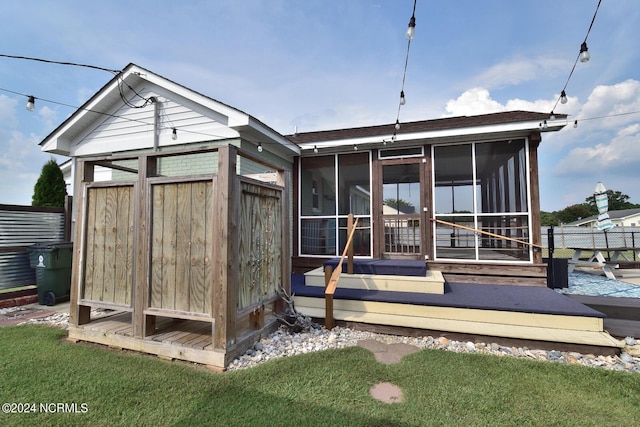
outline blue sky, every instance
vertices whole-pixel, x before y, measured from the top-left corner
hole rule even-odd
[[[117,1],[33,1],[3,3],[0,30],[0,54],[27,56],[121,69],[131,62],[255,116],[283,134],[305,131],[394,123],[396,116],[407,44],[404,35],[413,5],[413,0],[295,0]],[[400,121],[419,120],[511,110],[551,111],[566,81],[599,1],[595,0],[417,0],[416,36],[411,45],[405,88],[407,103],[401,110]],[[555,109],[578,121],[578,127],[568,126],[561,132],[544,135],[539,154],[542,211],[554,211],[582,201],[593,192],[597,181],[631,196],[631,202],[640,203],[640,48],[640,4],[635,0],[603,0],[588,39],[591,61],[578,64],[567,87],[568,103]],[[38,143],[74,111],[42,99],[79,107],[113,76],[103,71],[4,58],[0,60],[0,204],[30,204],[34,184],[50,155],[39,151]],[[26,98],[12,92],[37,96],[36,112],[24,109]]]

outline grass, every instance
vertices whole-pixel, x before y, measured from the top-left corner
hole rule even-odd
[[[0,403],[69,403],[86,404],[86,413],[58,413],[0,414],[0,425],[185,426],[197,425],[228,426],[396,426],[453,425],[635,425],[640,417],[640,375],[600,369],[523,360],[505,357],[426,350],[407,356],[399,364],[385,365],[377,362],[369,351],[358,347],[327,351],[271,361],[252,369],[218,374],[189,364],[163,361],[154,357],[128,352],[110,351],[102,347],[63,342],[65,331],[43,326],[24,325],[0,328]],[[372,385],[386,381],[401,387],[405,395],[404,403],[387,404],[376,401],[368,394]]]

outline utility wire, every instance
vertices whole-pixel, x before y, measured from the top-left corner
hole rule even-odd
[[[61,102],[51,100],[37,97],[33,98],[41,101],[74,109],[102,115],[113,118],[121,119],[127,121],[149,126],[154,126],[154,123],[150,123],[139,119],[134,119],[127,117],[108,113],[72,105]],[[159,128],[159,130],[174,129],[181,132],[217,138],[227,138],[224,135],[212,134],[189,130],[177,127],[172,125],[172,126]],[[0,87],[0,91],[2,91],[16,95],[27,97],[31,96],[19,92]],[[140,106],[135,106],[132,108],[140,108]]]
[[[94,69],[104,71],[110,72],[117,75],[122,71],[92,65],[69,62],[67,62],[50,60],[23,56],[12,55],[4,54],[0,54],[0,57],[25,60],[34,61],[53,64],[82,67]]]

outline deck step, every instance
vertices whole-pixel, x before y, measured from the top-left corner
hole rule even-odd
[[[438,271],[429,270],[424,272],[424,276],[401,275],[361,274],[341,274],[339,281],[339,288],[348,289],[358,289],[376,291],[405,292],[416,293],[444,294],[445,284],[442,274]],[[325,276],[322,268],[318,268],[305,273],[305,281],[307,286],[325,287]]]
[[[438,331],[583,345],[619,348],[623,345],[604,330],[604,314],[576,302],[547,288],[525,288],[517,286],[500,286],[456,284],[447,284],[445,295],[359,290],[338,288],[333,301],[335,320]],[[304,315],[321,319],[325,317],[325,303],[323,291],[315,286],[307,286],[298,283],[293,287],[296,309]]]

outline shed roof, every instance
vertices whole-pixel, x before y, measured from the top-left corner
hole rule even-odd
[[[395,134],[398,141],[407,140],[431,140],[431,142],[445,142],[451,138],[460,138],[466,136],[476,136],[483,135],[488,138],[498,135],[507,136],[524,136],[533,131],[543,132],[561,130],[566,124],[567,114],[555,114],[555,120],[551,120],[550,113],[523,111],[508,111],[495,113],[470,116],[452,117],[401,123],[400,129],[396,131],[394,123],[372,126],[298,133],[286,136],[289,140],[307,149],[312,143],[320,147],[326,147],[357,143],[376,143]],[[547,127],[542,127],[545,122]]]
[[[279,133],[247,113],[181,85],[130,62],[119,74],[115,76],[69,117],[40,142],[42,150],[64,155],[73,155],[73,146],[86,135],[91,127],[108,119],[117,117],[118,106],[125,104],[123,90],[130,91],[130,95],[136,100],[142,99],[135,89],[143,85],[151,85],[199,114],[213,123],[226,126],[240,136],[250,141],[268,143],[283,155],[288,156],[299,154],[299,148]],[[152,124],[136,119],[127,119],[142,128],[146,123],[147,127]],[[207,135],[202,133],[199,138],[205,140]]]

